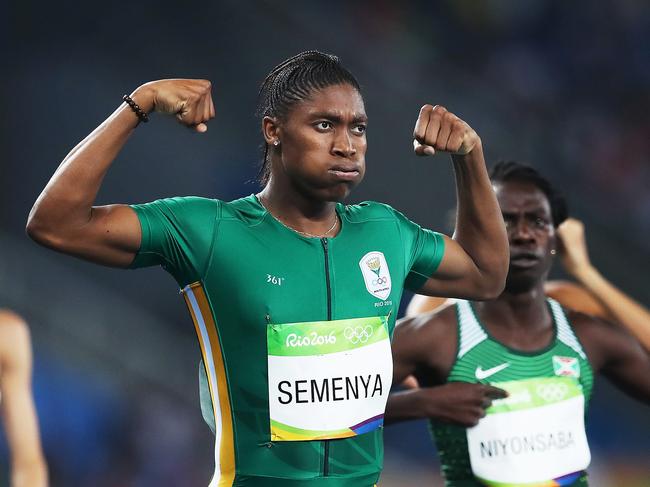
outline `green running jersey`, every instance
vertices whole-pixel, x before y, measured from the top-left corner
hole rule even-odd
[[[419,227],[389,206],[372,202],[336,207],[342,229],[335,238],[307,238],[279,223],[251,196],[230,202],[193,197],[168,199],[134,206],[142,227],[142,243],[132,267],[162,265],[179,283],[196,328],[207,375],[210,408],[215,419],[215,474],[209,486],[275,487],[279,486],[364,487],[376,484],[383,462],[382,429],[384,408],[392,374],[389,343],[404,285],[416,291],[436,270],[445,251],[442,235]]]
[[[555,300],[547,299],[548,305],[554,322],[555,336],[549,345],[542,350],[531,352],[516,351],[495,340],[480,322],[470,302],[461,300],[456,303],[458,326],[458,339],[457,358],[446,381],[454,381],[491,384],[501,388],[508,384],[532,383],[539,388],[537,384],[552,380],[574,380],[584,396],[584,406],[580,412],[581,419],[584,419],[593,384],[593,372],[584,351],[571,326],[561,306]],[[475,479],[470,460],[467,429],[458,425],[445,424],[431,420],[430,426],[438,451],[447,487],[477,487],[483,485],[512,485],[507,483],[482,483]],[[539,451],[550,448],[549,444],[558,438],[538,437],[529,444],[523,432],[517,437],[517,428],[513,426],[513,437],[504,432],[503,443],[487,442],[481,445],[481,453],[491,456],[506,455],[524,457],[537,447]],[[547,479],[545,483],[525,484],[530,485],[582,486],[587,485],[585,472],[579,471],[561,478]],[[511,391],[508,399],[518,400]]]

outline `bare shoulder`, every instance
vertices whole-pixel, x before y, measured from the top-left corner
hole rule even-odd
[[[620,327],[604,319],[579,311],[571,309],[566,309],[567,316],[579,339],[584,340],[585,338],[592,339],[605,339],[610,336],[620,334],[622,331]]]
[[[568,318],[576,332],[580,335],[586,334],[589,335],[593,334],[595,335],[617,333],[622,330],[621,328],[605,319],[574,309],[565,309]]]
[[[584,347],[587,355],[594,369],[598,370],[606,361],[616,358],[617,355],[624,353],[631,347],[636,347],[638,342],[624,329],[604,319],[587,314],[579,311],[571,310],[567,310],[567,315],[577,336]]]
[[[596,297],[581,285],[570,281],[562,280],[546,281],[544,288],[546,295],[558,301],[564,307],[598,317],[609,319],[610,315],[605,308]]]

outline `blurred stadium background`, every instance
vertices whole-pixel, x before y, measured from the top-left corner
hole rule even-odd
[[[260,137],[254,114],[258,84],[276,63],[304,49],[317,49],[338,54],[362,83],[370,121],[367,177],[351,201],[374,199],[388,202],[426,227],[445,229],[445,214],[455,201],[452,168],[445,157],[421,160],[412,156],[411,133],[420,106],[426,102],[443,104],[469,122],[482,137],[489,161],[505,158],[532,162],[567,192],[573,214],[586,222],[592,260],[610,279],[641,302],[650,306],[650,161],[650,3],[643,1],[566,2],[545,0],[402,2],[275,2],[265,1],[175,2],[168,0],[132,2],[47,2],[11,0],[0,5],[0,38],[3,67],[0,79],[0,306],[13,308],[25,316],[32,326],[35,354],[34,388],[53,486],[135,487],[207,485],[213,466],[212,435],[200,418],[197,388],[198,349],[190,319],[172,278],[158,268],[134,272],[100,268],[40,249],[24,236],[24,224],[30,207],[62,157],[120,103],[121,96],[145,81],[167,77],[201,77],[213,80],[217,117],[206,136],[198,136],[159,116],[139,128],[106,179],[98,202],[142,202],[166,196],[191,194],[229,199],[254,192]],[[650,411],[599,380],[589,416],[589,432],[594,455],[591,471],[593,486],[650,486]],[[440,485],[435,454],[423,421],[386,428],[386,468],[381,487]],[[6,447],[1,462],[6,473]]]

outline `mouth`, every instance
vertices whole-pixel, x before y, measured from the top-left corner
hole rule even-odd
[[[359,169],[355,166],[335,166],[329,169],[328,168],[328,173],[332,175],[335,179],[342,181],[353,181],[359,178],[360,174]]]
[[[541,259],[537,254],[530,252],[523,252],[511,254],[510,262],[510,266],[515,268],[526,269],[531,268],[535,266],[539,263]]]

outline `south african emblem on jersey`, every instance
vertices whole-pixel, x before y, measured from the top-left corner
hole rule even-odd
[[[580,376],[580,365],[577,358],[572,357],[552,356],[554,372],[556,376],[561,376],[579,378]]]
[[[367,291],[373,296],[379,299],[386,300],[390,294],[392,288],[390,275],[387,262],[383,253],[378,251],[371,251],[362,257],[359,264],[364,280]]]

